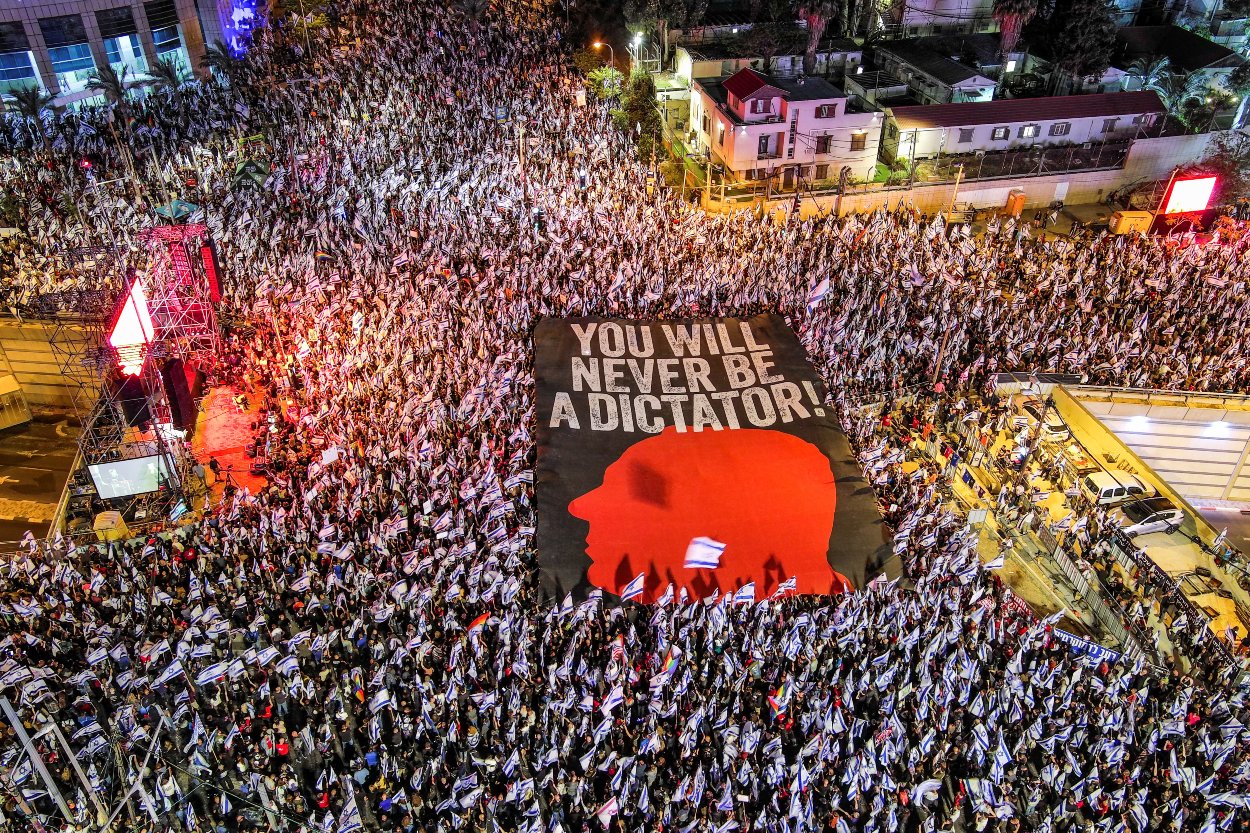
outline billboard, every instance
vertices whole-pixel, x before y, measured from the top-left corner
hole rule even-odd
[[[875,500],[830,409],[821,383],[792,331],[779,316],[764,314],[749,319],[723,318],[660,322],[596,318],[543,319],[535,330],[538,455],[536,465],[538,559],[546,588],[556,594],[593,587],[618,595],[642,574],[641,602],[659,599],[670,583],[692,599],[753,585],[756,600],[789,586],[801,593],[841,592],[861,586],[886,550]]]
[[[1202,176],[1190,178],[1175,178],[1171,183],[1164,200],[1162,214],[1173,214],[1205,211],[1209,206],[1217,181],[1216,176]]]
[[[108,499],[126,497],[154,492],[161,488],[169,479],[169,469],[163,456],[153,455],[90,465],[88,469],[100,499]]]

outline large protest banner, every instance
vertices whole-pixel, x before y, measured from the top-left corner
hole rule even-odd
[[[883,550],[880,520],[873,497],[825,400],[825,391],[793,332],[780,317],[766,313],[747,320],[731,318],[646,322],[594,318],[544,319],[536,328],[538,558],[547,589],[557,594],[591,585],[617,595],[639,574],[645,574],[642,602],[658,599],[670,583],[693,599],[754,584],[755,599],[767,597],[792,577],[797,593],[830,593],[861,587]]]

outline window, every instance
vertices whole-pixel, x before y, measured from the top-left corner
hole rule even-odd
[[[830,153],[832,141],[832,136],[826,135],[816,137],[816,154],[826,154]]]
[[[1021,126],[1018,131],[1018,138],[1032,138],[1039,135],[1039,125],[1035,124],[1031,124]]]
[[[1049,136],[1065,136],[1069,134],[1071,125],[1069,122],[1059,122],[1051,125],[1049,129]]]
[[[710,133],[710,120],[708,115],[705,112],[702,116],[702,132],[706,134]]]
[[[1105,134],[1115,132],[1116,128],[1117,128],[1118,118],[1108,118],[1103,120],[1101,132]]]
[[[764,114],[769,112],[768,102],[764,99],[753,99],[751,102],[751,112],[755,114]]]
[[[959,134],[958,143],[962,144],[971,143],[973,140],[975,131],[974,128],[959,128]]]
[[[1150,118],[1149,114],[1140,114],[1133,117],[1132,124],[1136,125],[1140,125],[1149,122]]]
[[[825,164],[820,164],[815,166],[815,179],[819,180],[823,180],[828,178],[829,165]]]
[[[866,149],[867,132],[862,130],[860,131],[854,131],[851,135],[851,139],[850,150],[854,151],[858,151]]]
[[[816,119],[826,119],[837,118],[837,104],[833,104],[829,105],[821,105],[816,108]]]
[[[1009,128],[1004,126],[1005,127],[995,127],[992,132],[992,140],[997,141],[1003,141],[1008,139],[1010,130]]]
[[[769,151],[769,136],[764,135],[759,137],[758,146],[758,155],[762,157],[768,155]]]
[[[725,136],[725,126],[722,124],[718,125],[717,138],[717,144],[723,147]]]

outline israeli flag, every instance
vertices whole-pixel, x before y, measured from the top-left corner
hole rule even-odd
[[[780,584],[777,587],[773,594],[774,598],[788,592],[793,592],[797,590],[797,577],[792,576]]]
[[[810,313],[826,296],[830,289],[830,279],[826,276],[810,290],[807,301],[807,311]]]
[[[620,595],[622,601],[628,601],[639,597],[644,593],[645,573],[640,573],[637,577],[628,583],[622,590]]]
[[[755,582],[749,582],[733,594],[733,601],[735,604],[748,603],[753,603],[755,600]]]
[[[693,539],[688,546],[686,551],[684,565],[685,569],[717,569],[726,545],[710,538],[701,536]]]
[[[394,708],[394,703],[391,694],[387,688],[382,688],[370,701],[369,706],[371,714],[375,714],[383,708]]]

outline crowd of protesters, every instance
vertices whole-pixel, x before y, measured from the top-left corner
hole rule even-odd
[[[123,828],[144,831],[594,831],[1042,831],[1046,833],[1250,830],[1247,693],[1233,667],[1200,683],[1174,670],[1077,654],[979,564],[974,538],[933,488],[892,483],[888,516],[904,576],[842,597],[787,596],[736,605],[731,596],[620,606],[600,593],[547,595],[539,586],[534,547],[532,332],[538,317],[604,314],[643,318],[783,313],[841,405],[938,376],[950,391],[978,389],[996,369],[1064,371],[1133,386],[1244,391],[1250,378],[1240,337],[1249,308],[1243,259],[1233,245],[1178,246],[1138,237],[1102,237],[1080,245],[1034,238],[1008,220],[977,236],[901,206],[867,215],[776,223],[745,215],[712,215],[647,189],[644,169],[602,105],[579,106],[567,44],[548,4],[504,1],[473,19],[439,2],[346,0],[308,40],[265,29],[240,65],[126,112],[119,142],[92,111],[38,127],[9,117],[5,192],[16,195],[20,235],[4,249],[4,301],[18,313],[63,304],[101,273],[82,266],[81,248],[110,245],[121,262],[144,268],[134,234],[174,190],[188,196],[219,247],[228,305],[242,323],[227,339],[236,384],[276,417],[266,440],[272,484],[255,494],[235,489],[200,522],[126,544],[34,543],[0,575],[0,685],[33,734],[51,722],[61,730],[82,777],[53,732],[32,742],[82,831],[116,808]],[[37,816],[68,824],[14,730],[0,739],[0,825],[22,831]],[[263,155],[263,182],[234,177],[242,163]],[[134,164],[140,183],[102,184]],[[264,149],[238,141],[262,131]]]

